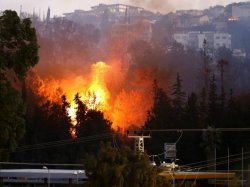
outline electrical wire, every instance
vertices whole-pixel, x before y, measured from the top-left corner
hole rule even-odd
[[[199,171],[202,169],[208,168],[214,166],[222,165],[228,163],[228,160],[225,160],[228,156],[223,156],[225,157],[220,157],[215,159],[207,160],[184,165],[184,167],[188,167],[187,169],[181,170],[186,171],[198,170]],[[242,156],[241,158],[242,153],[236,153],[238,154],[230,155],[231,160],[229,161],[230,163],[234,162],[238,162],[238,161],[242,160]],[[250,158],[250,152],[244,152],[244,160],[248,159]],[[160,156],[164,154],[164,152],[157,155],[149,155],[149,157],[156,157],[160,160],[160,164],[161,162],[159,155]],[[214,161],[216,160],[216,164],[214,163],[209,163],[207,162],[212,162]],[[246,155],[249,155],[249,156],[246,157]],[[223,160],[221,162],[219,160]],[[232,158],[235,157],[237,158]],[[217,159],[218,161],[217,163]],[[206,164],[203,164],[204,163]]]
[[[250,131],[250,128],[208,128],[204,129],[148,129],[140,130],[140,132],[181,132],[179,131],[188,132],[201,132],[208,131],[212,132],[210,131],[223,132],[243,132]]]
[[[188,171],[190,171],[194,170],[198,168],[199,169],[203,169],[208,168],[214,166],[223,165],[228,163],[228,161],[229,160],[222,160],[224,161],[216,162],[216,164],[214,163],[209,163],[198,166],[191,168],[188,169]],[[229,163],[241,161],[239,160],[243,160],[242,159],[241,157],[237,157],[239,158],[231,159],[229,162]],[[249,159],[250,157],[249,155],[248,157],[244,157],[244,161],[246,159]],[[207,162],[209,162],[208,160]]]
[[[198,173],[197,171],[196,177],[192,185],[190,186],[193,187],[196,183],[198,177],[199,169],[199,168],[198,169]]]
[[[32,150],[43,149],[60,146],[76,143],[80,143],[90,141],[94,141],[102,139],[104,139],[112,137],[113,133],[107,133],[103,134],[99,134],[91,136],[83,137],[74,139],[62,140],[49,142],[37,144],[32,145],[28,145],[20,147],[17,147],[14,151],[6,150],[0,150],[0,152],[12,153],[17,152],[29,151]]]
[[[175,143],[176,145],[178,143],[181,138],[183,134],[183,131],[180,130],[179,132],[181,132],[180,136],[178,138]],[[161,153],[157,155],[152,155],[148,157],[153,157],[151,156],[155,157],[153,156],[158,156],[158,157],[165,154],[165,152]]]
[[[209,167],[221,165],[228,163],[227,159],[226,161],[222,161],[218,163],[215,164],[213,163],[202,166],[199,167],[199,169],[209,168]],[[229,161],[230,163],[233,162],[237,162],[242,160],[242,158],[240,157]],[[249,159],[250,157],[249,155],[248,157],[244,157],[243,160]]]
[[[215,161],[215,159],[211,159],[209,160],[207,160],[199,162],[188,164],[185,165],[185,167],[189,167],[188,170],[193,169],[191,168],[196,168],[202,166],[207,165],[208,162],[212,162]],[[237,157],[237,156],[241,156],[243,154],[241,153],[236,153],[238,154],[230,155],[230,158]],[[217,160],[219,160],[228,158],[228,156],[226,156],[217,158],[216,159]],[[250,152],[245,152],[244,155],[246,155],[250,154]],[[201,164],[204,163],[206,164]]]
[[[181,132],[180,130],[181,134],[177,140],[176,140],[175,144],[177,144],[181,138],[183,134],[183,133],[182,129]]]

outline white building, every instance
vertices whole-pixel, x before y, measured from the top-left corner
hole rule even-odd
[[[201,10],[197,10],[193,9],[195,10],[178,10],[177,9],[176,14],[180,16],[181,15],[185,15],[198,16],[202,16],[203,15],[203,11]]]
[[[214,48],[217,49],[224,46],[225,47],[231,49],[231,35],[227,33],[215,33],[214,36]]]
[[[202,49],[203,47],[204,39],[205,41],[206,39],[208,48],[213,49],[217,49],[220,47],[224,46],[227,48],[231,49],[231,35],[227,33],[217,33],[210,31],[203,32],[197,31],[192,31],[194,32],[181,33],[177,33],[173,36],[176,42],[181,43],[184,47],[184,49],[187,49],[188,47],[196,49]]]
[[[198,48],[201,49],[202,49],[204,44],[204,40],[206,40],[207,44],[207,47],[211,49],[215,48],[214,47],[214,32],[209,31],[205,31],[207,32],[200,33],[198,37]]]
[[[110,5],[104,4],[99,4],[99,5],[91,7],[91,10],[86,11],[84,10],[76,10],[73,12],[65,13],[63,14],[65,19],[73,21],[79,23],[83,25],[88,24],[92,24],[98,27],[101,27],[101,22],[106,18],[108,22],[113,23],[119,23],[129,21],[127,22],[133,23],[137,22],[141,17],[147,15],[145,14],[149,14],[153,13],[151,12],[139,7],[121,4],[108,4]]]
[[[183,45],[185,50],[186,49],[189,47],[194,48],[198,48],[198,40],[200,32],[198,31],[191,31],[193,32],[183,33],[177,33],[173,35],[175,36],[173,36],[176,42],[177,42]]]

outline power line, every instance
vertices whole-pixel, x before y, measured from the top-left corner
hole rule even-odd
[[[139,130],[139,132],[168,132],[202,132],[206,131],[211,132],[209,131],[224,132],[237,132],[250,131],[250,128],[206,128],[204,129],[147,129]]]
[[[215,164],[214,163],[208,164],[198,167],[198,169],[202,169],[214,166],[222,165],[228,163],[228,161],[224,160],[226,161],[222,161]],[[229,161],[230,163],[233,162],[237,162],[242,160],[241,156],[240,158],[236,158]],[[250,156],[246,157],[243,159],[245,160],[250,158]],[[197,170],[197,167],[196,168]]]
[[[17,147],[16,150],[12,151],[6,149],[2,150],[0,150],[0,152],[12,153],[17,152],[29,151],[31,150],[44,149],[53,147],[62,146],[75,143],[80,143],[90,141],[94,141],[102,139],[104,139],[112,137],[113,133],[106,133],[104,134],[99,134],[91,136],[84,137],[73,139],[62,140],[56,141],[47,142],[38,144],[22,146],[23,147]]]
[[[214,159],[213,159],[197,162],[184,165],[181,167],[187,167],[186,169],[184,168],[184,170],[190,171],[191,170],[199,170],[210,167],[214,166],[221,165],[228,163],[228,160],[225,160],[229,156],[223,156],[225,157],[221,157]],[[240,157],[238,157],[242,155],[242,153],[238,153],[236,154],[230,155],[230,159],[231,158],[234,158],[229,161],[229,163],[236,162],[242,160],[242,158]],[[248,152],[244,152],[244,155],[249,155],[249,156],[245,157],[244,156],[244,161],[245,160],[250,158],[250,152],[250,151]],[[164,154],[164,152],[156,155],[149,155],[149,157],[159,157],[159,156]],[[216,164],[212,162],[216,160],[221,160],[223,161],[216,162]],[[237,157],[235,158],[232,157]],[[223,158],[224,160],[222,160]]]
[[[221,157],[217,159],[213,159],[205,161],[199,162],[201,163],[205,163],[207,164],[203,164],[195,166],[193,166],[186,169],[189,170],[193,170],[199,168],[197,169],[202,169],[214,166],[222,165],[228,163],[228,160],[224,160],[214,163],[212,162],[216,160],[220,160],[228,157]],[[239,157],[240,156],[242,155],[242,153],[238,153],[240,154],[230,155],[230,157],[233,157],[238,156],[238,157],[237,157],[233,159],[230,160],[229,163],[234,162],[236,162],[242,160],[242,159],[243,158]],[[245,160],[250,158],[250,155],[246,157],[244,157],[244,161]],[[246,155],[250,154],[250,152],[246,152],[246,153],[243,154],[245,155]],[[193,165],[191,164],[187,164],[189,165],[184,165],[186,166]],[[208,163],[209,162],[211,163]]]
[[[215,159],[209,159],[211,160],[207,160],[193,163],[187,164],[184,166],[191,167],[197,167],[194,165],[196,165],[200,164],[214,161]],[[238,156],[241,156],[242,154],[243,153],[238,153],[236,154],[230,155],[230,158]],[[218,160],[225,159],[229,157],[227,156],[222,157],[216,158],[217,161]],[[250,150],[249,152],[244,152],[244,155],[246,155],[250,154]]]
[[[93,141],[104,138],[108,138],[112,136],[113,136],[114,133],[108,133],[104,134],[96,135],[84,137],[79,138],[63,140],[48,142],[32,145],[28,145],[20,147],[17,147],[15,151],[12,151],[5,149],[0,150],[0,152],[9,152],[7,153],[15,152],[19,152],[38,149],[43,149],[53,147],[67,145],[65,144],[79,143],[89,141]],[[214,131],[234,132],[237,131],[241,132],[244,131],[250,131],[250,128],[211,128],[207,129],[153,129],[149,130],[143,129],[145,130],[140,130],[140,132],[182,132],[180,133],[187,132],[195,132]],[[179,137],[177,141],[180,139]]]

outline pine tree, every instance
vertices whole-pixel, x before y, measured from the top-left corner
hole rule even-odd
[[[195,93],[193,92],[188,96],[187,103],[185,109],[186,123],[189,125],[188,128],[194,128],[199,127],[198,122],[199,124],[199,112],[198,99]]]
[[[222,142],[221,141],[221,133],[219,132],[214,129],[214,126],[208,126],[206,131],[205,131],[202,133],[200,146],[202,147],[207,158],[207,162],[208,166],[210,165],[212,166],[207,169],[209,170],[213,170],[216,165],[214,162],[215,162],[215,151],[218,151],[220,148]]]
[[[209,65],[209,64],[211,60],[211,58],[209,52],[207,41],[204,38],[203,47],[202,55],[203,59],[203,68],[202,73],[204,82],[202,90],[205,100],[205,101],[207,100],[209,84],[210,70],[211,72]]]
[[[173,110],[171,104],[170,98],[169,98],[164,90],[158,86],[158,84],[156,80],[154,80],[153,85],[154,102],[152,107],[148,113],[144,128],[149,129],[163,129],[174,128],[173,121]],[[152,153],[156,153],[162,151],[162,148],[157,145],[162,145],[167,141],[163,138],[165,135],[161,133],[154,133],[156,134],[151,134],[152,137],[149,141],[147,150]],[[174,138],[172,136],[168,136],[169,140]],[[147,139],[146,142],[147,144]]]
[[[199,105],[200,117],[199,116],[200,120],[201,126],[203,129],[206,125],[206,121],[208,112],[207,100],[205,90],[203,87],[201,94]]]
[[[74,100],[76,105],[76,123],[75,127],[76,131],[76,137],[81,137],[85,134],[86,136],[86,132],[83,132],[86,130],[84,130],[86,123],[87,106],[85,105],[83,101],[81,101],[79,94],[78,92],[75,96]]]
[[[233,127],[234,124],[236,124],[238,112],[236,111],[238,111],[236,105],[235,97],[233,95],[233,91],[231,88],[230,93],[230,94],[227,104],[227,118],[226,118],[229,124],[229,127]]]
[[[74,98],[76,105],[76,117],[75,134],[77,138],[82,138],[87,136],[94,135],[92,136],[110,133],[112,132],[111,126],[112,124],[109,120],[105,119],[104,114],[100,111],[88,109],[84,102],[81,100],[79,94],[77,93]],[[90,145],[86,146],[79,144],[76,146],[75,155],[76,159],[79,159],[84,155],[88,153],[92,153],[97,151],[98,147],[98,142],[95,142]]]
[[[198,146],[194,146],[192,145],[197,145],[200,140],[200,133],[190,132],[188,133],[184,133],[181,137],[180,141],[178,143],[178,148],[179,146],[178,152],[178,156],[182,161],[183,162],[195,162],[198,160],[203,159],[202,156],[201,151]],[[181,128],[191,128],[189,129],[201,128],[200,121],[200,114],[199,107],[198,98],[196,94],[192,92],[188,97],[184,110],[184,115],[183,120],[184,118],[183,127]],[[196,155],[195,157],[192,155]],[[191,153],[193,154],[188,154]]]
[[[227,64],[228,66],[228,61],[224,60],[225,59],[221,59],[217,61],[217,66],[220,72],[220,83],[221,89],[220,87],[221,91],[220,97],[221,103],[221,112],[224,113],[225,101],[226,98],[224,89],[224,68]]]
[[[158,86],[157,80],[154,80],[153,85],[154,102],[153,106],[149,112],[148,113],[147,119],[145,125],[145,127],[150,129],[150,128],[154,129],[155,128],[159,129],[162,128],[166,128],[171,126],[172,119],[172,109],[169,97],[167,95],[163,89]]]
[[[219,110],[218,104],[218,100],[217,89],[215,75],[213,74],[210,80],[209,92],[208,105],[208,120],[207,118],[208,125],[213,126],[219,125],[215,123],[219,122],[218,121],[218,118],[220,114],[218,108]]]
[[[176,76],[176,81],[172,88],[172,98],[173,96],[172,102],[174,111],[176,115],[181,115],[183,112],[184,103],[186,94],[183,90],[182,92],[182,85],[181,83],[182,81],[178,72]]]

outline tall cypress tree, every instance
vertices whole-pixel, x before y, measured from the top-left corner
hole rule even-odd
[[[210,69],[209,64],[211,60],[211,58],[209,52],[207,41],[204,38],[203,47],[202,55],[203,59],[203,67],[202,74],[204,82],[203,87],[203,93],[205,98],[205,102],[208,96],[209,81],[210,73]]]
[[[82,101],[78,93],[77,93],[74,98],[76,105],[76,123],[75,127],[77,140],[77,138],[83,138],[87,136],[93,135],[99,135],[103,134],[110,133],[112,132],[111,128],[111,124],[112,124],[109,120],[105,119],[104,114],[100,111],[87,109],[87,108],[86,104]],[[90,145],[86,146],[83,144],[79,144],[76,146],[75,155],[75,159],[79,159],[84,155],[87,153],[92,153],[98,150],[98,142],[95,142]]]
[[[172,126],[172,109],[170,101],[170,98],[169,98],[164,90],[158,86],[158,84],[157,80],[154,80],[153,84],[153,88],[154,100],[153,106],[148,113],[147,119],[145,125],[146,128],[152,129],[157,128],[157,129],[164,128],[170,128],[168,127]]]
[[[182,90],[182,79],[180,77],[179,73],[177,73],[176,80],[176,81],[172,88],[172,98],[173,96],[172,103],[175,110],[176,108],[176,110],[181,112],[183,109],[184,104],[185,100],[186,93]]]
[[[76,137],[80,137],[87,134],[85,133],[87,132],[83,132],[86,130],[84,130],[86,123],[87,106],[82,102],[80,98],[79,94],[78,92],[75,96],[74,100],[76,105],[76,123],[75,127],[76,131]]]
[[[182,79],[181,79],[179,74],[177,72],[176,81],[172,87],[172,99],[173,113],[173,117],[174,115],[176,125],[180,125],[181,121],[183,121],[184,113],[184,105],[186,93],[182,90]]]
[[[219,113],[218,99],[217,90],[215,75],[213,74],[211,77],[210,81],[209,90],[208,107],[208,117],[207,119],[208,125],[212,126],[216,126],[218,121]]]
[[[145,124],[144,128],[149,129],[165,129],[174,128],[171,101],[167,94],[166,93],[163,89],[159,87],[158,82],[154,79],[153,86],[154,102],[152,108],[148,111],[148,115]],[[146,140],[147,146],[147,151],[152,152],[150,153],[154,154],[163,150],[162,149],[159,145],[163,145],[166,142],[168,142],[165,138],[165,134],[163,133],[153,133],[151,134],[152,138],[150,140]],[[168,135],[167,139],[173,139],[173,137]],[[173,142],[171,141],[173,140],[169,141],[169,142]]]
[[[221,59],[217,61],[217,66],[219,70],[220,74],[220,88],[221,86],[220,91],[221,91],[220,95],[221,107],[220,105],[221,111],[221,113],[224,114],[224,110],[225,104],[226,96],[224,88],[224,69],[227,64],[228,66],[228,61],[224,60],[225,59]]]
[[[187,102],[185,108],[185,119],[187,120],[185,120],[188,125],[189,125],[188,128],[195,128],[200,127],[199,124],[199,108],[197,95],[193,92],[188,96]]]

